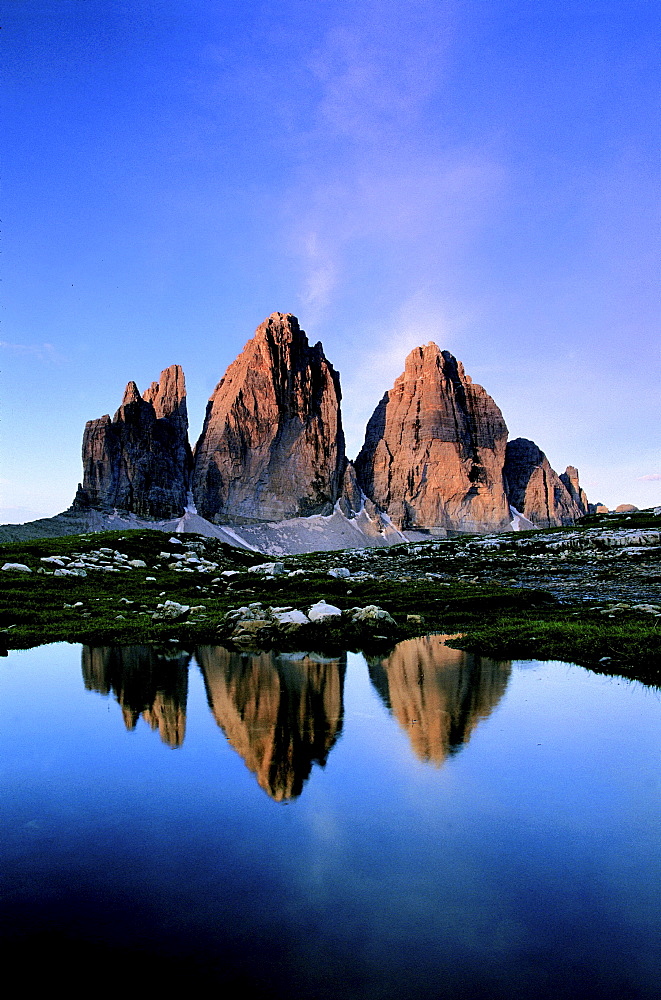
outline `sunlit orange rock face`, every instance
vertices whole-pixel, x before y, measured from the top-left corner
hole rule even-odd
[[[356,461],[356,474],[366,495],[385,510],[399,529],[446,529],[488,531],[507,529],[511,519],[503,478],[507,429],[500,410],[486,391],[466,376],[462,365],[448,351],[441,351],[433,342],[412,351],[407,357],[404,372],[382,399],[368,423],[364,445]]]
[[[158,729],[162,741],[172,748],[181,747],[185,737],[189,654],[182,654],[168,658],[159,657],[149,646],[126,646],[96,647],[82,646],[82,672],[86,689],[105,694],[113,693],[121,707],[126,729],[133,730],[141,716],[153,730]]]
[[[428,636],[400,642],[389,657],[370,667],[370,677],[381,696],[409,737],[413,750],[420,760],[438,765],[467,742],[478,723],[489,715],[504,693],[510,674],[510,663],[492,661],[448,648],[440,636]]]
[[[208,519],[236,521],[276,520],[319,513],[329,514],[341,492],[346,462],[340,411],[340,377],[325,357],[320,342],[311,347],[295,316],[275,312],[262,324],[218,384],[208,403],[203,430],[195,449],[193,492],[198,512]]]
[[[180,366],[173,365],[163,371],[158,382],[154,382],[141,396],[134,381],[127,384],[122,403],[112,419],[107,415],[86,424],[82,445],[83,481],[73,506],[109,510],[115,508],[148,517],[169,518],[182,514],[186,503],[192,460],[188,437],[188,424],[184,375]]]
[[[195,652],[204,677],[209,705],[216,721],[231,744],[257,778],[258,783],[274,800],[281,801],[299,796],[314,762],[323,767],[342,727],[344,660],[335,660],[321,663],[307,657],[291,660],[268,653],[249,655],[232,652],[222,647],[199,647]]]
[[[552,468],[546,456],[533,441],[518,437],[507,444],[504,475],[510,503],[538,527],[553,527],[573,524],[576,519],[587,513],[587,498],[578,481],[578,471],[573,467],[568,467],[565,473],[559,477]]]

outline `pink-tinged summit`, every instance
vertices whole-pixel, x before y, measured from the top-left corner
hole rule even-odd
[[[338,373],[326,359],[320,342],[311,347],[295,316],[275,312],[260,325],[237,359],[231,364],[210,398],[202,432],[195,449],[193,493],[198,512],[210,521],[277,521],[291,517],[330,513],[340,495],[346,462],[340,410],[341,391]]]

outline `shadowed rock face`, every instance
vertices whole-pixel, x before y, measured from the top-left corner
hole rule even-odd
[[[575,520],[587,512],[587,499],[578,484],[578,471],[571,466],[562,477],[555,473],[545,455],[534,442],[527,439],[517,438],[507,444],[505,470],[505,477],[509,502],[538,527],[554,527],[573,524]],[[571,493],[567,486],[566,481],[571,486]]]
[[[321,344],[310,346],[294,315],[274,313],[260,326],[239,357],[230,366],[209,400],[202,433],[195,449],[193,492],[197,509],[207,519],[221,521],[275,521],[293,517],[330,513],[340,494],[345,465],[344,437],[341,424],[339,375],[325,358]]]
[[[568,466],[564,473],[560,474],[559,478],[565,486],[582,517],[588,513],[588,499],[584,490],[580,487],[578,470],[572,466]]]
[[[368,424],[364,445],[356,461],[356,473],[364,493],[387,513],[399,529],[428,528],[485,531],[509,528],[510,517],[502,475],[507,435],[507,429],[499,408],[482,387],[472,383],[459,362],[449,353],[430,343],[412,351],[406,359],[405,371],[381,400]]]
[[[134,730],[141,715],[153,730],[158,729],[162,741],[172,748],[182,746],[185,735],[189,654],[183,653],[168,657],[160,656],[150,646],[126,646],[94,647],[82,646],[82,672],[86,689],[106,695],[113,692],[121,708],[127,730]]]
[[[408,736],[413,750],[420,760],[439,766],[466,743],[479,722],[489,716],[504,694],[510,676],[511,664],[484,659],[445,646],[440,636],[428,636],[400,642],[388,658],[370,664],[371,681]]]
[[[121,405],[111,420],[109,415],[87,422],[82,446],[83,482],[74,501],[74,508],[117,509],[148,517],[165,518],[178,516],[183,513],[188,493],[192,459],[188,438],[188,425],[185,382],[181,366],[173,365],[161,373],[159,382],[153,382],[141,397],[135,382],[128,382]]]
[[[204,677],[209,706],[218,724],[267,794],[277,801],[292,799],[300,794],[314,763],[323,766],[342,728],[345,659],[321,662],[305,655],[294,660],[268,653],[244,654],[232,652],[222,647],[198,647],[195,653]]]

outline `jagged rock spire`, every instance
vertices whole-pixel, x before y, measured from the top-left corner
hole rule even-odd
[[[562,476],[558,476],[552,468],[546,456],[533,441],[518,437],[507,444],[505,470],[505,476],[508,498],[514,508],[539,527],[554,527],[571,524],[587,512],[587,498],[578,483],[578,471],[570,466]]]
[[[407,357],[404,372],[381,400],[368,423],[364,445],[356,461],[356,473],[364,493],[387,513],[400,529],[463,530],[488,531],[509,527],[510,517],[502,475],[507,435],[507,429],[500,410],[483,388],[473,383],[455,357],[432,342],[413,350]]]
[[[311,347],[297,320],[292,314],[274,313],[260,325],[237,359],[231,364],[209,400],[203,429],[195,450],[193,492],[197,509],[202,516],[220,521],[276,520],[319,513],[330,513],[339,496],[346,462],[340,411],[341,390],[338,374],[326,359],[320,342]]]
[[[168,518],[183,514],[188,492],[192,459],[188,436],[188,425],[185,382],[181,366],[173,365],[163,371],[159,379],[141,396],[134,381],[128,383],[120,406],[112,420],[109,415],[87,422],[82,445],[83,481],[74,502],[74,507],[90,507],[102,510],[118,509],[149,517]]]

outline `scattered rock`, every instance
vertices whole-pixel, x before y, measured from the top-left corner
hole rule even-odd
[[[279,562],[273,562],[269,563],[265,563],[248,567],[248,573],[270,575],[275,576],[286,572],[283,563]]]
[[[281,612],[277,612],[273,608],[273,616],[276,622],[281,625],[289,625],[287,624],[302,625],[309,624],[310,620],[302,611],[295,609]]]
[[[342,615],[342,610],[322,600],[311,607],[308,612],[309,621],[319,621],[329,617],[340,616]]]
[[[190,606],[181,604],[174,601],[169,600],[158,605],[156,610],[152,615],[152,620],[176,620],[186,617],[190,611]]]
[[[395,621],[389,613],[380,607],[373,605],[369,605],[363,608],[352,608],[349,613],[353,622],[358,623],[367,623],[378,622],[381,627],[383,624],[396,625]]]

